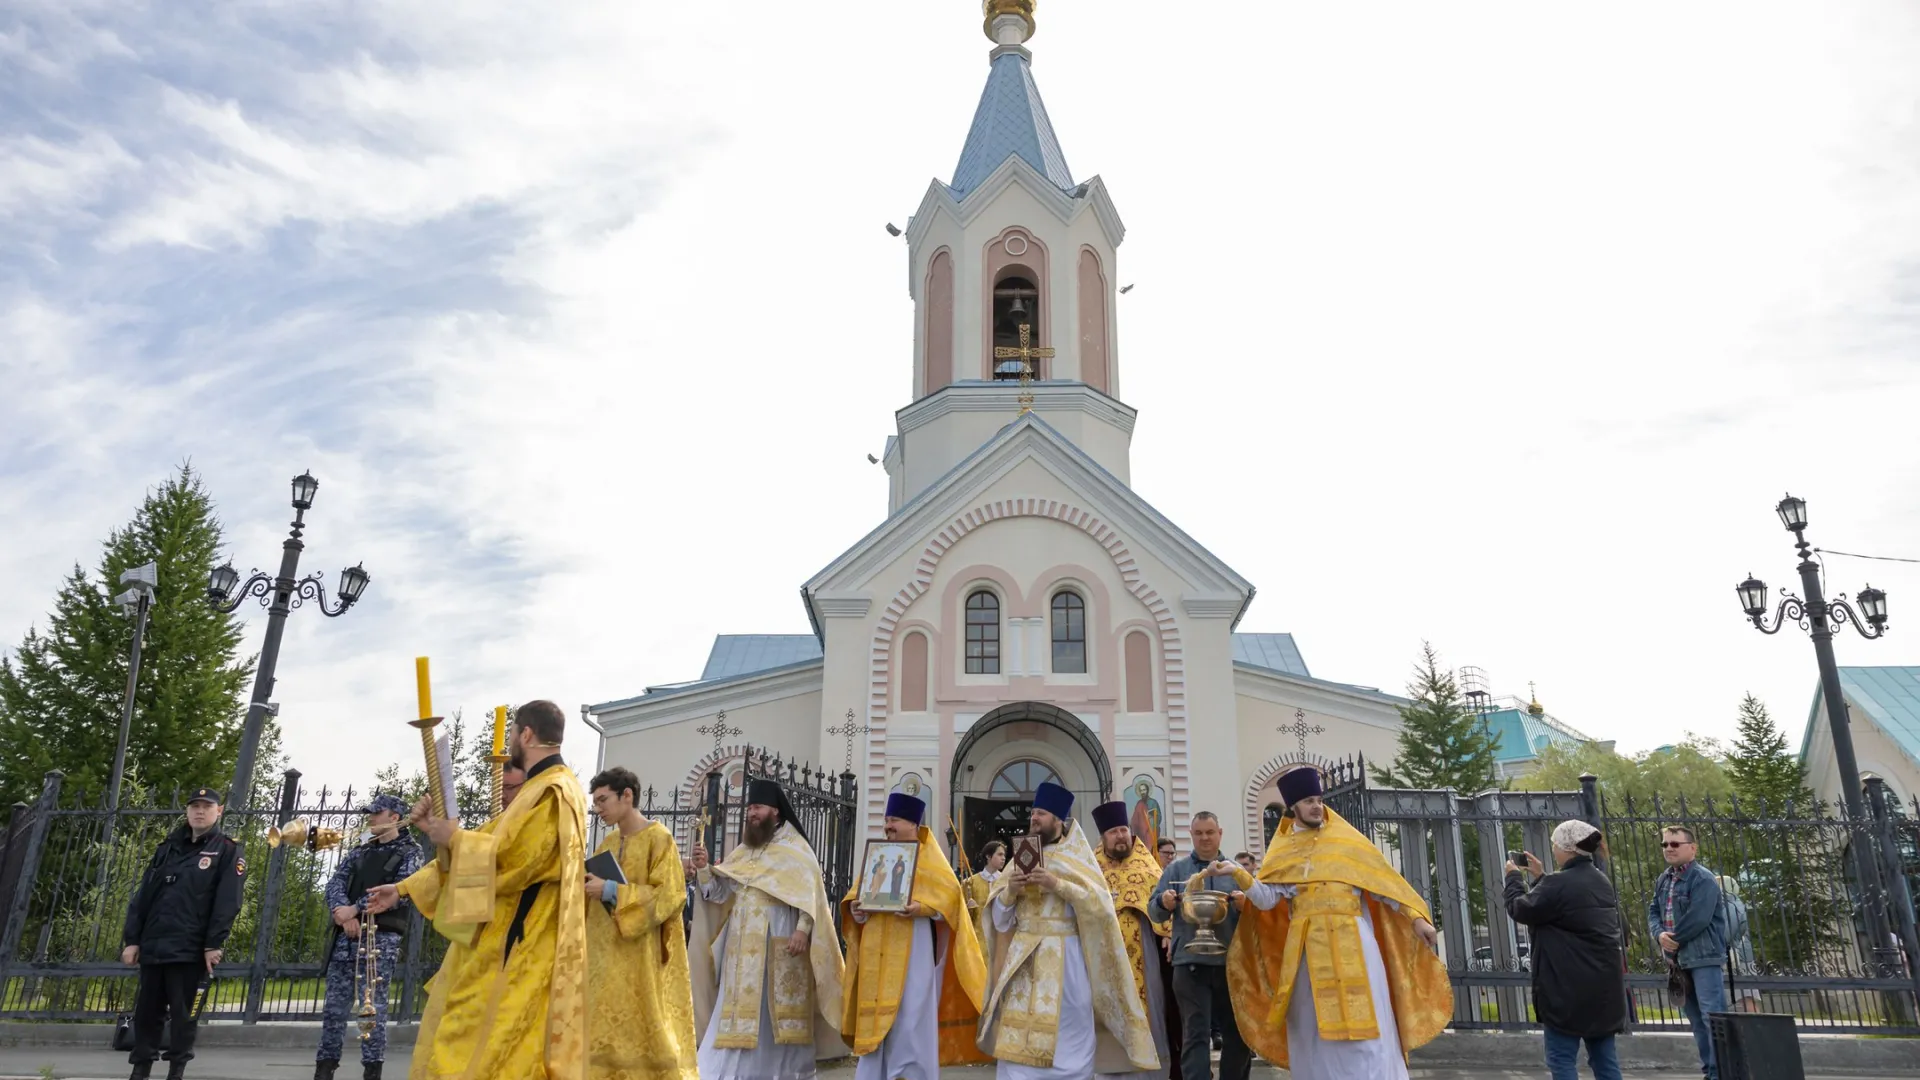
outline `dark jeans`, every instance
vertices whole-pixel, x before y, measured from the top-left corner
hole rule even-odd
[[[1248,1080],[1252,1055],[1239,1033],[1230,998],[1224,966],[1181,964],[1174,967],[1173,990],[1181,1011],[1183,1038],[1181,1050],[1181,1067],[1184,1080],[1212,1080],[1210,1056],[1210,1033],[1217,1027],[1222,1037],[1220,1080]]]
[[[156,1059],[163,1029],[171,1019],[169,1049],[164,1053],[165,1060],[185,1062],[192,1059],[197,1025],[194,999],[205,968],[200,962],[145,964],[140,966],[132,1025],[134,1045],[128,1060],[133,1064],[150,1063]]]
[[[1173,980],[1174,968],[1163,955],[1159,966],[1163,983],[1163,1002],[1169,1061],[1165,1063],[1169,1080],[1184,1080],[1180,1059],[1183,1046],[1181,1016],[1181,1006],[1173,991]]]
[[[1623,1080],[1618,1062],[1614,1036],[1581,1037],[1562,1033],[1549,1028],[1544,1028],[1546,1061],[1552,1080],[1576,1080],[1578,1071],[1578,1055],[1583,1040],[1586,1046],[1589,1066],[1596,1080]]]
[[[1708,1018],[1709,1014],[1727,1011],[1727,1001],[1723,971],[1718,965],[1689,969],[1691,990],[1684,1000],[1683,1011],[1690,1023],[1706,1080],[1717,1080],[1717,1069]]]

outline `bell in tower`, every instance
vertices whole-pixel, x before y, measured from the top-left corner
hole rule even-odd
[[[1022,347],[1029,341],[1041,340],[1038,308],[1038,291],[1031,280],[1017,275],[1002,278],[993,291],[993,345],[996,350]],[[1015,358],[997,360],[993,370],[994,380],[1019,380],[1028,361]],[[1028,375],[1035,380],[1046,377],[1036,366]],[[1022,340],[1022,326],[1028,327],[1027,340]]]

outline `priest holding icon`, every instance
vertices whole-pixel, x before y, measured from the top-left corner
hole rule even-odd
[[[1014,861],[993,886],[985,920],[991,989],[979,1020],[979,1048],[998,1059],[998,1075],[1006,1080],[1089,1080],[1096,1073],[1160,1070],[1154,1042],[1138,993],[1107,882],[1082,829],[1071,818],[1073,794],[1050,781],[1037,787],[1030,815],[1031,835],[1039,840],[1040,863],[1023,870],[1022,844],[1017,843]]]
[[[938,1080],[941,1065],[984,1061],[973,1045],[973,1036],[985,990],[985,966],[959,880],[923,821],[927,805],[915,796],[896,791],[889,796],[882,827],[886,841],[918,844],[911,885],[892,887],[911,896],[899,913],[866,910],[859,901],[861,882],[856,882],[841,903],[841,929],[847,947],[841,1032],[858,1058],[854,1080]]]

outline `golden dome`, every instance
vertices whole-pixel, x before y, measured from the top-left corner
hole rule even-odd
[[[983,0],[983,31],[990,40],[998,41],[993,31],[993,22],[997,17],[1007,15],[1019,17],[1024,21],[1026,29],[1022,38],[1023,42],[1032,36],[1035,30],[1034,10],[1037,0]]]

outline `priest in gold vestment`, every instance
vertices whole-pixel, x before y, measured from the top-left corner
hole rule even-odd
[[[1165,1011],[1162,949],[1148,908],[1161,869],[1151,847],[1133,833],[1124,801],[1113,801],[1094,808],[1093,817],[1102,842],[1096,856],[1114,902],[1133,982],[1146,1014],[1156,1050],[1163,1063],[1169,1061],[1170,1049],[1164,1022]],[[1130,1080],[1153,1080],[1163,1074],[1161,1069],[1104,1073],[1099,1075]]]
[[[889,797],[883,822],[885,840],[917,843],[918,854],[904,912],[868,911],[858,901],[868,883],[857,879],[841,903],[841,930],[847,947],[841,1032],[858,1058],[854,1080],[938,1080],[940,1066],[983,1062],[973,1038],[985,989],[985,966],[958,878],[923,822],[926,806],[919,798],[895,791]]]
[[[588,1047],[590,1080],[698,1080],[688,957],[682,927],[682,913],[688,898],[678,846],[662,822],[647,819],[635,805],[640,783],[631,771],[616,766],[595,776],[588,786],[594,810],[612,830],[595,853],[612,853],[626,880],[625,884],[585,874],[589,987]]]
[[[1277,784],[1288,809],[1259,870],[1258,880],[1272,889],[1247,892],[1254,909],[1242,915],[1228,951],[1228,981],[1240,1032],[1254,1050],[1298,1080],[1361,1077],[1406,1080],[1406,1054],[1439,1034],[1452,1017],[1453,999],[1446,968],[1431,947],[1437,937],[1426,904],[1367,838],[1321,803],[1322,785],[1318,770],[1306,766],[1283,773]]]
[[[980,1018],[979,1047],[998,1060],[997,1075],[1004,1080],[1090,1080],[1096,1073],[1160,1069],[1153,1038],[1133,979],[1111,895],[1084,833],[1070,818],[1073,795],[1050,781],[1038,786],[1030,815],[1030,828],[1043,842],[1043,862],[1026,870],[1016,861],[994,883],[984,922],[988,938],[990,992]]]
[[[533,701],[519,708],[510,740],[512,764],[526,771],[525,783],[507,809],[479,829],[465,830],[416,806],[415,818],[440,853],[434,861],[399,884],[371,890],[369,904],[377,912],[405,895],[452,943],[433,982],[412,1060],[409,1080],[586,1080],[584,837],[584,796],[578,779],[559,756],[566,714],[551,701]]]
[[[827,898],[819,863],[782,789],[773,781],[757,778],[749,783],[742,841],[720,864],[709,865],[706,847],[696,843],[692,851],[698,889],[690,946],[699,1072],[703,1080],[807,1080],[816,1074],[816,1060],[846,1053],[839,1036],[844,962],[834,929],[834,908]]]

